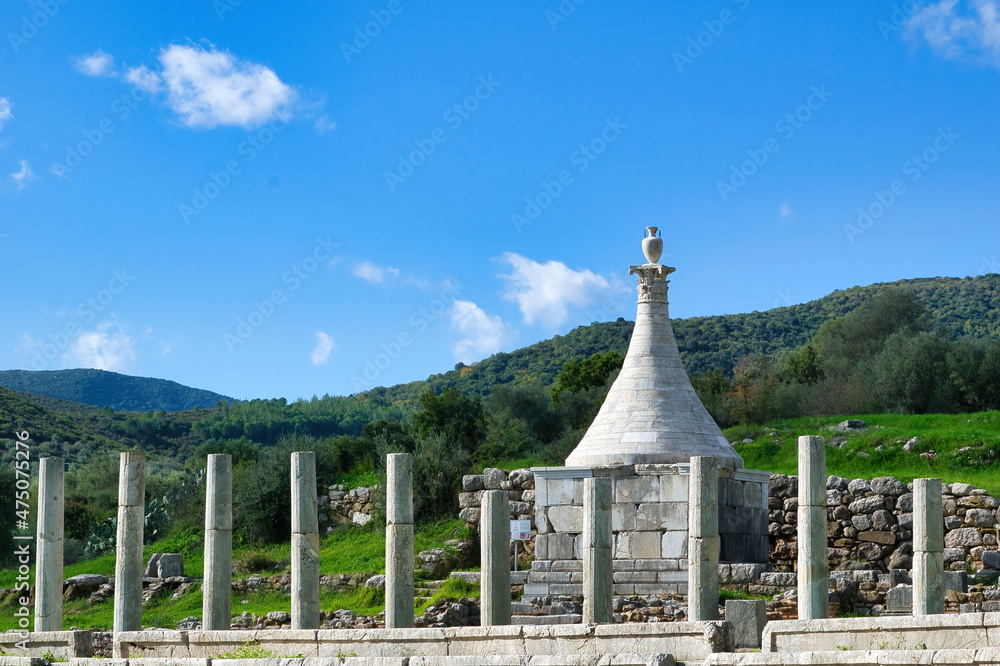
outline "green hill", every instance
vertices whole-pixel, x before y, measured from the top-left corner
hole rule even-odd
[[[188,387],[169,380],[131,376],[97,369],[68,369],[52,371],[36,371],[16,370],[0,371],[0,386],[20,392],[38,394],[98,407],[110,407],[117,411],[146,411],[150,410],[181,411],[198,408],[210,409],[220,400],[231,400],[225,396],[209,391]]]

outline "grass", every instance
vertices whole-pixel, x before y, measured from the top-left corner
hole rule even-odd
[[[361,528],[344,526],[321,538],[320,553],[320,574],[382,573],[385,568],[385,534],[374,527]],[[165,594],[147,603],[143,611],[143,626],[173,628],[186,617],[202,615],[201,585],[194,585],[176,601],[171,599],[172,594]],[[376,615],[384,609],[384,591],[366,588],[357,588],[334,592],[322,592],[320,599],[323,610],[349,609],[357,614]],[[146,557],[155,552],[182,552],[185,556],[185,574],[201,578],[203,568],[202,537],[197,530],[185,530],[144,548]],[[85,598],[64,604],[64,627],[111,627],[113,623],[113,604],[111,600],[91,607]],[[420,525],[414,539],[416,552],[443,546],[446,540],[456,538],[467,539],[469,535],[464,522],[455,519]],[[259,616],[275,610],[290,612],[291,602],[289,595],[268,591],[233,596],[232,611],[234,616],[247,611]],[[290,544],[275,544],[253,548],[244,546],[234,548],[234,563],[253,559],[268,566],[259,575],[275,574],[274,563],[283,564],[286,571],[290,556]],[[115,558],[112,553],[64,568],[65,578],[84,573],[94,573],[110,577],[114,575]],[[15,596],[0,602],[0,632],[15,628],[13,613]],[[16,574],[14,570],[0,571],[0,587],[14,588]],[[248,578],[253,572],[243,571],[236,578]],[[32,568],[30,579],[33,584],[35,574]],[[457,596],[473,596],[465,593]]]
[[[739,426],[725,430],[728,440],[737,442],[736,449],[744,459],[747,468],[786,474],[797,474],[797,436],[820,435],[828,440],[843,435],[849,442],[842,448],[827,447],[827,472],[850,479],[893,476],[905,482],[924,477],[941,478],[945,483],[967,482],[1000,496],[1000,475],[997,471],[1000,454],[1000,411],[967,414],[896,415],[889,414],[852,416],[867,422],[870,427],[858,433],[844,434],[829,431],[828,426],[835,425],[849,417],[804,418],[774,421],[764,426]],[[921,438],[913,453],[902,451],[903,444],[914,436]],[[939,455],[935,461],[921,458],[919,453],[933,450]],[[973,452],[959,453],[962,447],[976,447]],[[886,446],[884,451],[874,450],[880,445]],[[770,435],[768,429],[773,429],[778,437]],[[867,458],[860,456],[861,451],[870,454]],[[752,439],[753,443],[740,443],[746,439]]]
[[[420,616],[431,606],[436,604],[446,598],[480,598],[481,594],[480,585],[457,578],[447,578],[435,592],[431,598],[416,607],[415,615]]]
[[[731,600],[761,600],[770,601],[771,597],[767,595],[752,594],[741,590],[725,589],[720,589],[719,594],[719,605],[724,606],[726,601]]]

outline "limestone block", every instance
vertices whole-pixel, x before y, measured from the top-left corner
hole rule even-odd
[[[291,537],[291,559],[292,597],[291,612],[293,629],[317,629],[320,625],[319,576],[319,537],[317,532],[307,534],[293,533]]]
[[[631,503],[627,504],[617,503],[612,505],[612,521],[613,531],[617,532],[624,531],[636,531],[636,505]]]
[[[564,533],[553,533],[547,535],[548,560],[566,560],[575,559],[574,554],[574,545],[575,539],[573,535]]]
[[[582,479],[558,478],[546,478],[544,484],[546,497],[543,505],[551,507],[563,505],[582,505]],[[538,490],[536,487],[536,504],[539,504]]]
[[[660,494],[659,482],[661,477],[657,476],[630,476],[615,478],[615,502],[639,504],[645,502],[659,502]]]
[[[798,511],[798,592],[799,615],[800,619],[816,619],[828,617],[828,564],[826,506],[804,506],[800,504]],[[822,478],[825,486],[825,474]]]
[[[549,560],[548,551],[548,537],[551,535],[539,533],[535,538],[535,553],[536,563],[542,560]]]
[[[631,553],[633,559],[654,559],[662,556],[662,533],[658,531],[638,531],[632,534]]]
[[[614,560],[632,560],[631,540],[634,532],[619,532],[614,535],[615,542],[614,555]]]
[[[690,537],[688,542],[690,556],[688,574],[689,595],[688,600],[689,606],[688,617],[690,621],[717,620],[719,591],[718,582],[718,565],[719,543],[718,537]]]
[[[961,528],[950,531],[944,538],[944,546],[947,548],[966,548],[980,546],[983,544],[983,539],[982,534],[977,528]],[[917,549],[917,526],[920,520],[916,519],[914,525],[914,548]],[[926,539],[923,543],[930,543],[930,539]],[[926,550],[925,552],[934,552]]]
[[[552,526],[548,519],[548,509],[545,507],[536,506],[534,512],[535,523],[536,529],[539,534],[544,534],[553,531]]]
[[[756,482],[744,482],[744,505],[751,508],[760,509],[766,508],[765,501],[766,496],[764,492],[763,484]]]
[[[664,559],[683,559],[688,557],[688,545],[687,543],[688,533],[679,531],[668,531],[663,533],[661,540],[661,549],[660,556]]]
[[[691,457],[690,471],[688,531],[692,537],[713,537],[718,535],[719,529],[718,469],[715,457]]]
[[[668,503],[640,503],[635,510],[635,530],[688,530],[688,508],[686,504],[678,502]]]
[[[734,647],[752,649],[761,647],[761,639],[766,619],[766,602],[762,600],[727,600],[725,604],[725,620],[734,626]]]
[[[119,506],[117,535],[114,616],[114,628],[116,633],[123,631],[137,631],[141,629],[142,609],[142,559],[144,516],[144,508],[141,504],[136,506]]]
[[[583,521],[584,507],[579,505],[575,506],[556,505],[558,506],[552,506],[547,509],[547,517],[550,524],[555,532],[580,533],[583,531]]]

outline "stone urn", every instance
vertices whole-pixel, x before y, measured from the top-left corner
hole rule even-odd
[[[658,237],[658,227],[651,226],[646,228],[646,235],[642,243],[642,249],[645,256],[649,263],[653,264],[657,263],[662,254],[663,246],[662,238]]]

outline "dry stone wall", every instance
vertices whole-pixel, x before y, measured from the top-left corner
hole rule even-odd
[[[459,496],[459,518],[465,521],[474,533],[478,533],[479,529],[482,494],[488,490],[505,490],[510,500],[510,513],[511,519],[531,521],[532,531],[535,531],[534,507],[535,503],[535,482],[534,475],[529,469],[519,469],[508,472],[494,468],[487,468],[481,475],[467,475],[463,477],[463,490]]]
[[[893,477],[848,480],[838,476],[829,476],[827,482],[827,491],[829,564],[832,571],[871,570],[886,572],[895,569],[909,570],[912,566],[913,484],[905,484]],[[962,571],[968,566],[975,570],[1000,569],[1000,553],[997,549],[997,522],[1000,500],[969,484],[956,483],[942,485],[942,497],[945,519],[945,565],[947,570]],[[777,571],[793,572],[797,553],[796,531],[798,480],[795,476],[773,475],[769,485],[769,535],[771,539],[771,561]]]

